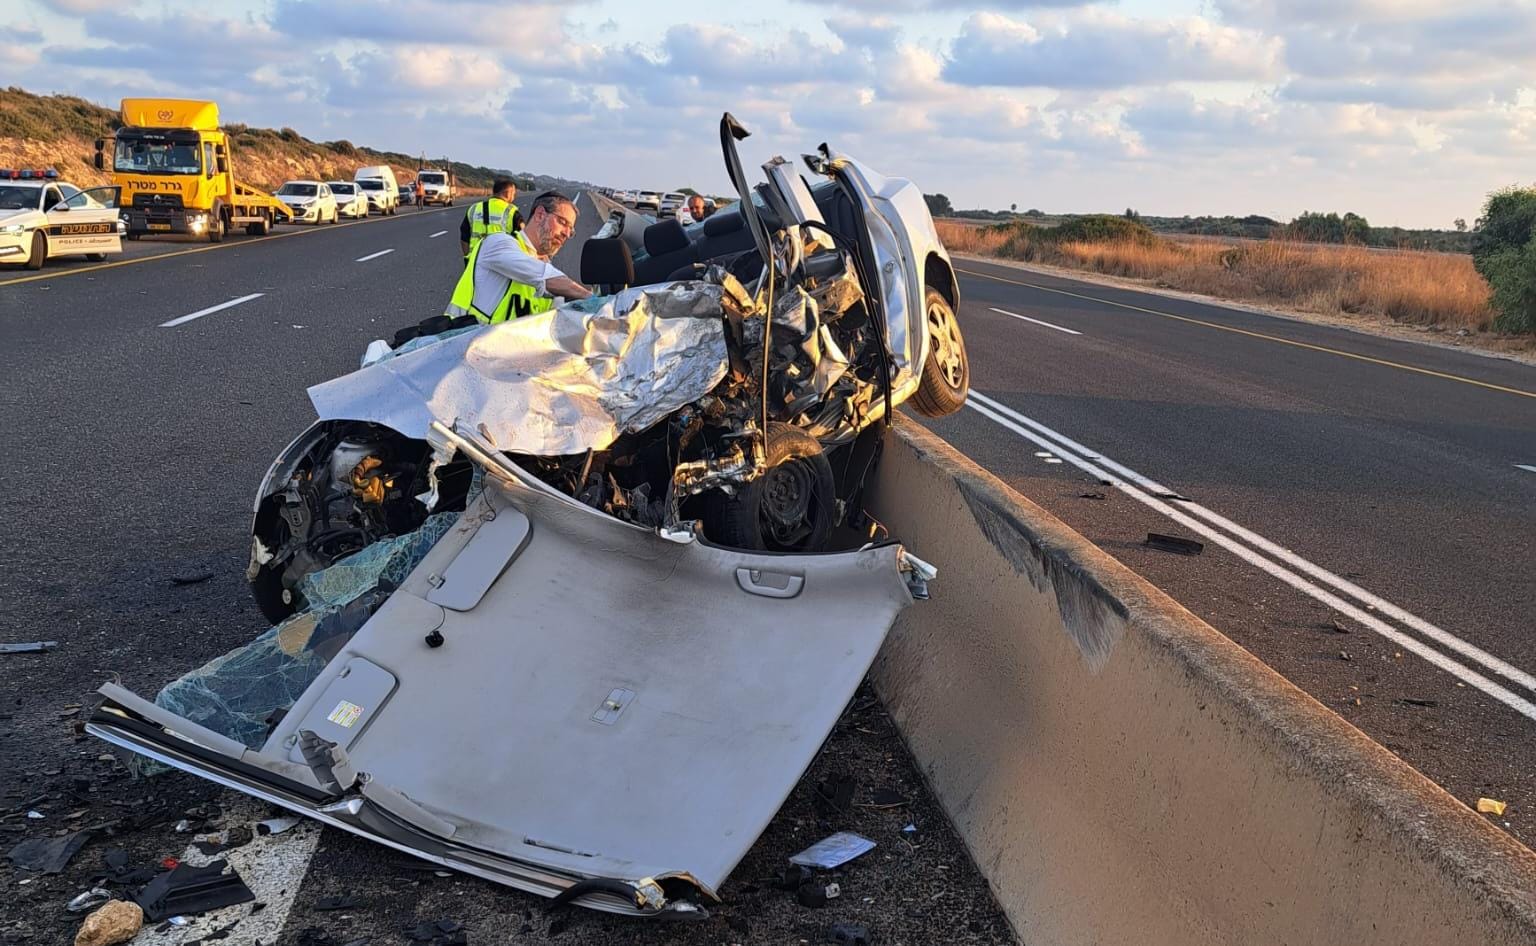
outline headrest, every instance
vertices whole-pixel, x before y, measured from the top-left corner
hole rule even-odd
[[[580,263],[581,281],[587,285],[628,286],[634,284],[634,270],[632,257],[629,247],[622,238],[596,239],[586,240],[583,245]]]
[[[682,224],[674,218],[661,221],[646,228],[644,232],[644,243],[647,253],[655,257],[685,249],[690,245]]]
[[[704,234],[711,237],[722,236],[742,229],[744,225],[744,220],[740,212],[734,212],[714,215],[706,218],[703,225]]]

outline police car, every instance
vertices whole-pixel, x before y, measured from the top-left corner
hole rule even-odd
[[[23,264],[27,269],[40,270],[47,259],[72,255],[83,255],[92,260],[104,259],[107,254],[122,252],[121,238],[124,228],[119,218],[117,186],[107,186],[84,190],[59,179],[56,171],[0,168],[0,263]]]

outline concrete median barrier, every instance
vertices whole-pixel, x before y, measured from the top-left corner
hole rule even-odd
[[[1161,592],[922,428],[903,418],[888,439],[869,505],[894,536],[941,569],[931,601],[904,612],[875,667],[875,683],[934,791],[1028,946],[1059,944],[1536,944],[1536,854],[1511,839]]]

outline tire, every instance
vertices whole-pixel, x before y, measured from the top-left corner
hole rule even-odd
[[[928,357],[924,363],[919,387],[910,400],[916,412],[929,417],[943,417],[959,411],[965,403],[969,389],[969,364],[964,342],[956,316],[947,299],[932,287],[927,287],[925,297],[925,314],[930,340]]]
[[[130,231],[127,235],[127,240],[136,242],[140,240],[142,235],[141,233],[134,231]]]
[[[289,592],[290,601],[285,601],[280,574],[264,565],[250,583],[252,597],[265,619],[272,625],[279,624],[305,606],[302,596],[295,591]]]
[[[773,422],[769,426],[766,449],[766,471],[730,497],[718,490],[707,495],[703,512],[705,536],[717,544],[745,550],[810,553],[823,551],[834,524],[836,495],[833,470],[819,443],[803,430],[788,424]]]
[[[41,231],[34,231],[30,252],[24,265],[26,269],[35,271],[42,269],[47,256],[47,238]]]
[[[104,262],[107,258],[107,253],[90,253],[85,256],[86,259],[91,262]]]
[[[210,243],[221,243],[224,238],[227,225],[221,210],[216,208],[212,216],[208,231],[208,238]]]

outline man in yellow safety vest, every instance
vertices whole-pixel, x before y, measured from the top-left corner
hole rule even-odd
[[[468,208],[460,226],[461,249],[466,259],[473,248],[488,234],[494,232],[513,232],[523,227],[523,221],[520,212],[514,203],[517,192],[516,182],[508,178],[498,178],[493,181],[491,196],[474,203]]]
[[[568,300],[585,299],[592,294],[586,287],[571,279],[548,262],[573,233],[577,217],[576,205],[566,196],[550,190],[535,197],[526,226],[519,231],[490,233],[471,249],[465,267],[444,314],[452,319],[470,314],[483,323],[495,323],[551,309],[555,295]]]

